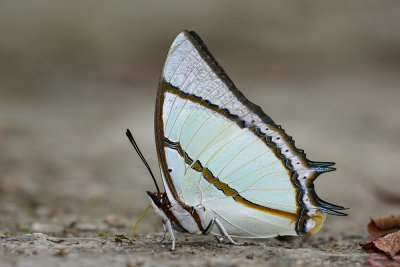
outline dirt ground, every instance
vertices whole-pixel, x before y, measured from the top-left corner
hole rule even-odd
[[[231,266],[347,266],[368,265],[372,254],[361,249],[358,243],[369,239],[366,226],[370,218],[399,212],[399,203],[391,196],[397,196],[400,188],[397,166],[400,158],[400,89],[400,32],[394,28],[399,22],[397,2],[388,1],[385,6],[369,1],[360,6],[338,1],[324,6],[315,1],[306,1],[300,4],[285,1],[252,6],[246,4],[230,5],[209,1],[189,7],[177,1],[167,6],[159,0],[157,8],[123,2],[100,2],[95,6],[71,2],[55,5],[46,0],[19,5],[12,1],[4,1],[0,9],[0,167],[0,266],[85,266],[102,265],[125,266],[210,266],[214,265]],[[313,236],[258,240],[243,240],[246,245],[238,246],[218,242],[213,237],[177,234],[177,249],[171,252],[168,238],[161,243],[162,231],[160,219],[150,209],[138,226],[135,245],[115,237],[120,234],[129,237],[138,217],[148,204],[146,190],[155,190],[150,178],[125,136],[125,129],[130,128],[154,171],[158,173],[153,134],[153,112],[159,72],[170,44],[178,32],[184,28],[196,30],[242,92],[257,104],[293,137],[298,147],[304,149],[311,160],[336,162],[337,171],[322,175],[315,183],[317,194],[324,200],[349,208],[347,217],[328,216],[322,230]],[[194,9],[197,15],[187,15]]]

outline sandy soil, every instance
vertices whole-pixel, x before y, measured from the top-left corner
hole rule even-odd
[[[181,236],[178,240],[177,250],[173,251],[168,250],[169,244],[160,242],[162,235],[153,235],[139,238],[134,246],[128,242],[116,242],[114,238],[57,238],[37,233],[8,238],[1,243],[1,249],[6,252],[0,260],[1,265],[12,265],[16,263],[20,266],[52,266],[56,265],[67,266],[111,265],[116,266],[211,266],[215,265],[224,266],[245,266],[250,264],[254,266],[318,266],[325,265],[330,266],[359,265],[368,261],[369,255],[360,251],[356,241],[361,240],[361,236],[346,236],[337,241],[334,237],[328,238],[320,237],[314,241],[306,238],[283,241],[272,239],[265,241],[246,243],[242,246],[232,246],[228,244],[219,243],[210,238],[197,238],[190,236]]]

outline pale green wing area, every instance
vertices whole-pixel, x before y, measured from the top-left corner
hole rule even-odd
[[[192,165],[197,161],[216,178],[238,192],[241,196],[256,204],[295,213],[297,208],[295,191],[287,171],[281,162],[270,148],[256,135],[246,128],[241,128],[233,121],[226,118],[215,111],[202,106],[195,102],[177,97],[172,93],[167,93],[165,97],[166,102],[175,98],[175,104],[170,111],[176,119],[173,127],[167,128],[165,137],[172,142],[179,143],[183,150],[190,159]],[[165,147],[166,155],[169,171],[179,195],[186,204],[194,206],[203,203],[217,202],[221,198],[228,198],[225,195],[221,196],[218,189],[204,178],[202,174],[184,162],[184,158],[172,147]],[[168,109],[163,111],[167,113]]]
[[[180,114],[173,128],[171,126],[167,139],[180,145],[192,164],[185,163],[184,159],[177,149],[172,146],[166,146],[165,149],[168,168],[176,190],[181,200],[186,204],[192,206],[203,205],[206,209],[206,222],[217,216],[232,236],[249,237],[266,237],[278,234],[295,234],[293,221],[242,205],[209,182],[202,173],[192,168],[194,163],[200,162],[203,168],[208,170],[220,181],[226,184],[249,202],[263,206],[293,213],[297,212],[296,200],[297,194],[286,169],[270,148],[257,136],[248,129],[240,127],[235,123],[214,111],[189,100],[182,99],[178,97],[175,103],[177,103],[170,112]],[[167,93],[166,100],[174,98],[175,94]]]
[[[260,139],[246,128],[230,135],[209,149],[200,156],[200,162],[205,162],[205,167],[211,171],[218,180],[226,184],[231,188],[237,191],[239,195],[251,202],[257,204],[271,208],[296,213],[297,210],[295,189],[290,180],[290,176],[280,160],[275,155]],[[219,191],[216,195],[216,188],[204,179],[200,181],[200,188],[204,202],[209,202],[220,199]]]

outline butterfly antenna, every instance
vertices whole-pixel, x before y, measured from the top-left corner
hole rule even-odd
[[[129,140],[139,156],[144,164],[148,170],[154,182],[158,193],[160,193],[160,191],[158,185],[154,176],[152,172],[150,167],[147,162],[140,150],[131,133],[129,129],[127,129],[126,134]]]

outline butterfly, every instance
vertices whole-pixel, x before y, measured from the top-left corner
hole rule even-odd
[[[147,192],[153,209],[162,217],[164,233],[168,232],[172,241],[172,250],[176,248],[173,230],[195,234],[212,234],[220,240],[225,238],[232,244],[238,244],[232,238],[266,238],[281,235],[296,235],[301,236],[315,233],[320,229],[325,219],[325,214],[343,216],[348,214],[337,211],[346,209],[341,206],[331,204],[320,199],[315,192],[313,181],[322,173],[334,171],[333,162],[317,162],[308,160],[304,151],[296,148],[293,139],[258,106],[249,101],[236,87],[195,32],[183,30],[176,38],[169,51],[162,71],[157,94],[155,112],[155,137],[157,153],[165,192],[161,192],[151,171],[146,163],[156,185],[157,192]],[[128,130],[127,134],[133,144],[137,146]],[[142,154],[136,149],[144,162]]]

